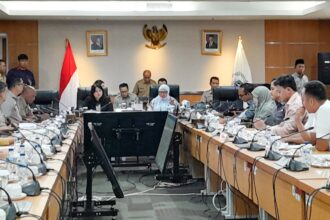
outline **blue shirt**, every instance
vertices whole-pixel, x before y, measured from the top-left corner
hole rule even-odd
[[[30,70],[26,69],[22,69],[17,67],[12,69],[7,73],[7,79],[6,81],[8,86],[14,79],[18,78],[21,78],[25,84],[35,87],[35,81],[33,73]]]

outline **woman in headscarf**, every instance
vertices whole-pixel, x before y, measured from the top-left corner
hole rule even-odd
[[[88,95],[84,101],[84,107],[86,107],[89,109],[100,111],[113,111],[113,106],[111,102],[110,97],[107,97],[104,92],[104,90],[101,84],[93,84],[91,88],[91,93],[89,96]]]
[[[157,111],[168,111],[172,112],[177,108],[179,104],[176,99],[172,97],[169,95],[170,91],[170,89],[168,85],[164,84],[161,84],[158,90],[158,96],[151,101],[150,104],[152,110]]]
[[[254,102],[256,106],[255,112],[254,121],[259,120],[267,120],[272,114],[275,111],[276,107],[276,106],[274,102],[271,97],[270,93],[267,87],[263,86],[257,86],[252,92]]]

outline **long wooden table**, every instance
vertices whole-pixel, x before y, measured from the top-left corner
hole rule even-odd
[[[325,186],[327,179],[330,175],[329,169],[324,169],[312,168],[308,171],[300,172],[292,172],[282,168],[278,173],[277,178],[273,182],[273,176],[281,167],[272,161],[268,161],[260,157],[264,156],[264,152],[252,152],[245,149],[240,149],[231,142],[221,143],[218,135],[213,137],[210,133],[193,128],[191,124],[186,121],[180,121],[177,129],[183,133],[183,148],[186,153],[194,159],[189,163],[196,165],[196,161],[200,162],[219,178],[226,181],[231,187],[234,192],[236,199],[244,201],[242,206],[236,203],[237,215],[243,216],[247,214],[245,208],[247,204],[252,211],[252,215],[256,214],[255,205],[269,214],[269,217],[276,217],[275,210],[274,193],[277,202],[279,219],[306,219],[305,213],[309,206],[307,206],[305,201],[308,197],[315,189]],[[321,190],[316,196],[312,204],[312,219],[330,219],[330,193],[325,190]],[[212,190],[216,192],[217,188]],[[253,163],[256,162],[254,168]]]
[[[54,171],[50,171],[45,175],[38,178],[41,187],[49,188],[57,194],[62,198],[63,193],[66,189],[62,186],[62,182],[61,178],[62,176],[66,182],[69,176],[68,166],[71,166],[70,169],[74,166],[74,155],[78,147],[82,140],[82,125],[79,121],[74,124],[70,126],[70,130],[68,132],[69,137],[64,141],[61,151],[53,156],[51,157],[56,160],[47,160],[47,167],[56,170]],[[46,220],[46,219],[53,220],[57,219],[60,213],[60,208],[55,198],[46,191],[37,196],[33,197],[26,197],[23,201],[28,201],[32,202],[32,207],[29,213],[39,216]],[[31,217],[25,217],[21,219],[35,219],[37,218]]]

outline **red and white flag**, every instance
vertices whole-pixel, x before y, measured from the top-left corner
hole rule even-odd
[[[61,71],[60,82],[60,90],[59,88],[60,101],[59,105],[60,111],[68,111],[72,107],[76,108],[77,96],[77,90],[79,86],[79,79],[75,62],[74,56],[72,51],[71,46],[69,41],[67,41],[67,45],[65,54]]]

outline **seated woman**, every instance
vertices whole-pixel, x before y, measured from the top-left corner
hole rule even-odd
[[[14,129],[11,125],[7,125],[10,123],[9,122],[5,117],[0,107],[0,132],[6,132],[14,130]],[[6,99],[6,89],[7,87],[5,83],[4,82],[0,82],[0,106]]]
[[[258,86],[252,91],[253,99],[255,103],[256,107],[255,110],[254,121],[265,120],[269,118],[275,110],[276,108],[276,106],[274,102],[271,97],[270,93],[267,87],[263,86]]]
[[[179,104],[176,99],[172,97],[169,95],[170,89],[168,85],[164,84],[163,84],[159,87],[158,92],[159,92],[157,97],[153,99],[150,103],[152,110],[157,111],[168,111],[173,112],[179,105]]]
[[[266,127],[266,125],[273,126],[278,124],[282,122],[284,118],[284,104],[279,101],[279,96],[280,98],[279,92],[277,88],[274,84],[274,83],[276,80],[277,79],[273,79],[271,83],[271,88],[270,93],[271,97],[274,101],[276,106],[275,110],[270,114],[272,115],[265,120],[259,120],[254,123],[254,127],[258,129],[262,129]]]
[[[91,94],[85,98],[87,99],[84,100],[84,105],[83,106],[88,108],[89,109],[100,111],[113,111],[113,106],[111,102],[110,97],[105,96],[103,88],[100,84],[93,84],[91,88]]]

